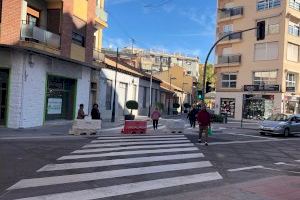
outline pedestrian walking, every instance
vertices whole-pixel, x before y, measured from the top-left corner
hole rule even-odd
[[[196,120],[196,116],[198,112],[198,111],[193,105],[192,109],[188,114],[188,118],[190,122],[191,127],[195,128]]]
[[[101,117],[100,110],[99,112],[98,104],[95,103],[93,106],[91,113],[92,120],[102,120]]]
[[[198,141],[199,143],[204,142],[207,147],[208,144],[208,129],[210,128],[211,124],[211,117],[209,113],[208,111],[207,113],[206,106],[204,105],[202,105],[201,109],[198,113],[197,116],[197,120],[199,124],[199,137]]]
[[[86,116],[88,115],[85,115],[84,109],[84,105],[82,104],[80,104],[77,116],[77,119],[84,119],[85,117]]]
[[[155,108],[155,111],[151,114],[151,118],[153,122],[153,126],[154,130],[157,130],[158,126],[158,122],[160,117],[161,117],[161,114],[158,109],[159,108]]]

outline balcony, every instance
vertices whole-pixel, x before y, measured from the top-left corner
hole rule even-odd
[[[218,61],[216,65],[216,67],[231,66],[239,66],[241,63],[241,55],[221,55],[223,56],[218,56]]]
[[[93,52],[93,60],[96,62],[104,62],[105,57],[103,53],[102,54],[101,50],[97,49],[94,49]]]
[[[226,9],[227,8],[219,9],[219,13],[218,22],[221,22],[229,20],[237,19],[243,16],[243,7],[234,7],[236,8],[232,8]]]
[[[242,39],[242,33],[235,33],[231,35],[230,35],[222,40],[219,44],[224,44],[233,43],[240,42]],[[220,38],[226,35],[231,34],[227,32],[228,33],[221,33],[219,34],[219,38]]]
[[[300,3],[296,2],[293,0],[289,0],[289,7],[295,10],[300,11]]]
[[[96,28],[105,27],[109,26],[107,25],[108,17],[108,13],[106,11],[105,12],[103,8],[97,7],[96,8]]]
[[[40,43],[47,46],[48,47],[58,49],[60,48],[61,42],[60,35],[50,32],[40,27],[35,26],[34,24],[26,23],[27,24],[22,24],[21,29],[21,40],[29,42],[38,43]]]

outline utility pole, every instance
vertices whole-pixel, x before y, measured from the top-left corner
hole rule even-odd
[[[149,105],[148,117],[152,116],[151,115],[152,101],[152,88],[153,74],[153,70],[152,66],[154,65],[151,65],[151,70],[150,85],[150,96],[149,94],[150,98]]]
[[[119,50],[117,47],[117,54],[116,61],[115,76],[114,90],[113,97],[113,104],[112,111],[111,122],[115,122],[115,115],[116,99],[116,93],[117,85],[116,87],[117,83],[117,72],[118,68],[119,56]]]
[[[131,44],[132,50],[132,54],[134,54],[134,45],[135,41],[132,37],[131,39],[132,45]]]

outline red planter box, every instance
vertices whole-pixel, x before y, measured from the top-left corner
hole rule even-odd
[[[147,127],[147,121],[139,121],[131,120],[127,121],[126,119],[124,127],[122,131],[122,133],[127,134],[142,134],[146,133]]]

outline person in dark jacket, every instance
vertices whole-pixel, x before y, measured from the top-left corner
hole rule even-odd
[[[198,113],[197,116],[197,120],[199,124],[199,137],[198,142],[201,143],[202,141],[205,142],[206,147],[208,144],[208,129],[211,125],[211,117],[209,113],[208,111],[207,113],[206,106],[204,105],[202,105],[201,109]]]
[[[98,104],[94,104],[91,112],[91,116],[93,120],[101,120],[101,116],[98,106]]]
[[[196,120],[196,116],[198,112],[196,108],[194,107],[191,108],[193,109],[189,112],[188,117],[188,118],[190,122],[191,127],[195,128]]]
[[[77,119],[83,119],[86,117],[84,116],[88,116],[86,115],[85,114],[84,109],[84,105],[82,104],[81,103],[78,110]]]

